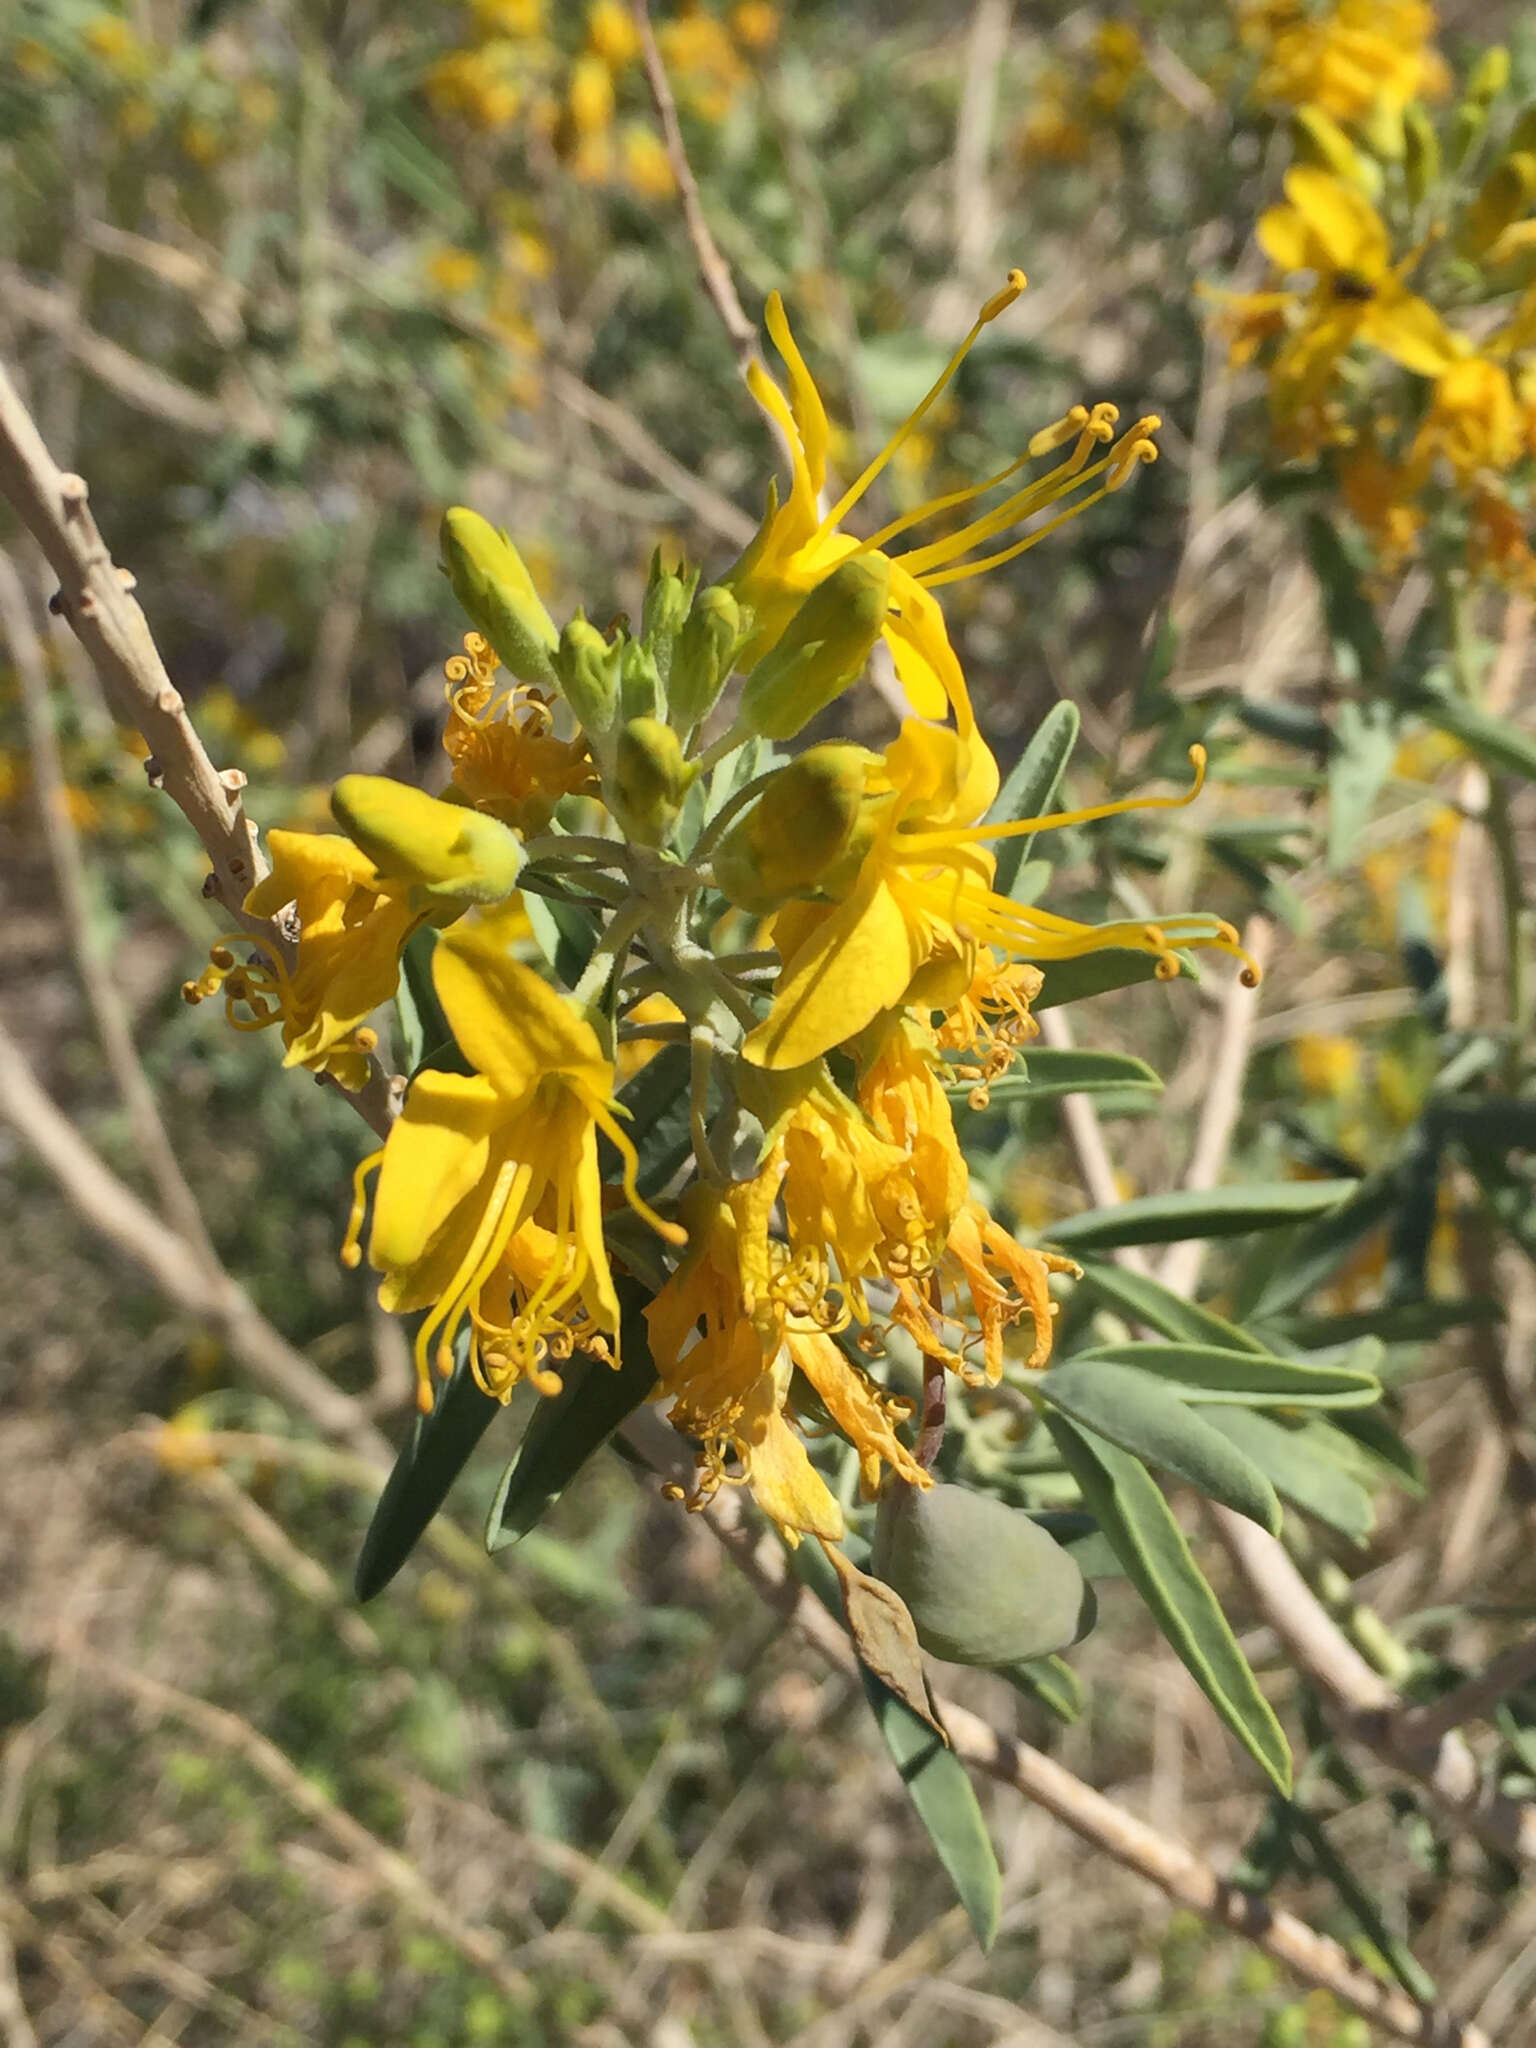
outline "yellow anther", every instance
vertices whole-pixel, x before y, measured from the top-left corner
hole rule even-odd
[[[1027,278],[1020,268],[1013,268],[1008,272],[1005,286],[984,303],[978,316],[978,325],[988,324],[1014,303],[1027,287]]]
[[[1072,406],[1060,420],[1034,433],[1027,445],[1027,454],[1030,459],[1036,459],[1059,448],[1079,434],[1088,426],[1090,417],[1088,409],[1080,403]]]

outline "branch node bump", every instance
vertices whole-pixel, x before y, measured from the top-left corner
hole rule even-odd
[[[58,488],[61,502],[67,514],[76,513],[85,506],[89,493],[89,488],[85,478],[75,473],[63,472],[58,476]]]
[[[144,760],[143,767],[150,788],[158,791],[164,787],[165,773],[163,765],[156,756],[151,755]]]
[[[229,768],[219,772],[218,779],[220,784],[233,800],[237,798],[240,791],[247,786],[248,779],[245,773],[237,768]]]
[[[157,693],[155,700],[155,710],[169,716],[179,715],[183,708],[183,700],[179,692],[173,687],[168,685]]]
[[[133,572],[125,567],[117,566],[115,572],[118,583],[124,591],[133,591],[137,586],[137,577]]]

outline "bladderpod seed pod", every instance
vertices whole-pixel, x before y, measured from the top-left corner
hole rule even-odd
[[[1092,1626],[1096,1604],[1073,1557],[1035,1522],[991,1496],[943,1483],[924,1490],[894,1480],[880,1497],[870,1569],[902,1596],[911,1614],[921,1646],[933,1656],[961,1664],[1000,1669],[1054,1653],[1076,1641]]]

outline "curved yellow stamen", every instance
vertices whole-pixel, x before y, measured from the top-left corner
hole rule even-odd
[[[1006,285],[983,305],[971,329],[935,383],[887,443],[823,519],[812,539],[813,543],[831,534],[918,426],[951,381],[985,327],[1010,307],[1026,287],[1025,273],[1016,269],[1009,271]]]
[[[688,1243],[688,1232],[680,1226],[661,1218],[639,1193],[637,1183],[639,1160],[634,1145],[606,1106],[593,1105],[593,1119],[619,1152],[623,1166],[622,1183],[627,1200],[647,1224],[668,1243],[679,1248]]]
[[[983,841],[1008,838],[1087,823],[1142,810],[1184,808],[1195,801],[1204,786],[1208,754],[1199,742],[1188,749],[1195,776],[1189,789],[1177,797],[1133,797],[1071,811],[1048,814],[1037,818],[931,832],[900,833],[899,840],[902,849],[920,853]]]
[[[413,1349],[418,1376],[418,1404],[425,1413],[432,1408],[432,1337],[442,1331],[435,1358],[440,1374],[452,1370],[451,1342],[467,1303],[497,1261],[511,1234],[532,1169],[517,1160],[504,1160],[498,1171],[489,1201],[458,1269],[417,1331]]]
[[[340,1253],[340,1261],[345,1268],[354,1269],[360,1264],[362,1255],[360,1238],[367,1202],[366,1185],[368,1176],[378,1168],[384,1158],[384,1150],[380,1147],[360,1161],[352,1176],[353,1200],[343,1244]]]

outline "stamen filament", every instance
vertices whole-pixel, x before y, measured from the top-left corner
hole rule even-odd
[[[1027,286],[1023,271],[1010,270],[1006,286],[985,303],[963,342],[923,399],[825,517],[812,538],[812,545],[833,531],[914,431],[951,381],[985,327],[1011,305]]]
[[[1195,777],[1189,790],[1176,797],[1133,797],[1071,811],[1048,814],[1037,818],[924,833],[900,833],[899,844],[917,853],[935,851],[961,844],[1015,837],[1092,822],[1136,811],[1187,807],[1199,796],[1205,779],[1207,756],[1205,748],[1197,742],[1188,749]]]
[[[360,1265],[362,1254],[360,1239],[367,1201],[366,1186],[368,1176],[380,1166],[384,1155],[380,1147],[360,1161],[353,1174],[353,1200],[340,1257],[342,1265],[350,1270]]]

